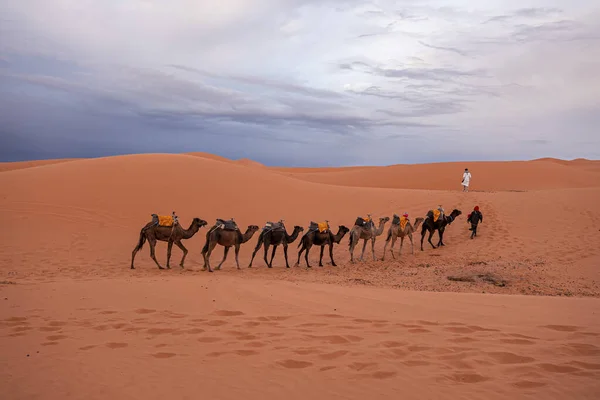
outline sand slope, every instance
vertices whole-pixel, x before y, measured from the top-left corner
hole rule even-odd
[[[401,391],[411,398],[594,398],[600,388],[599,299],[525,296],[521,294],[588,297],[599,297],[600,217],[596,209],[600,196],[600,169],[595,161],[538,160],[520,163],[469,163],[476,192],[459,192],[463,163],[311,170],[263,167],[247,160],[235,161],[198,153],[133,155],[82,160],[5,165],[0,173],[0,212],[6,229],[0,230],[1,352],[8,356],[2,360],[1,388],[13,398],[136,398],[193,397],[199,392],[225,399],[244,397],[388,398]],[[377,218],[407,211],[412,221],[438,205],[461,209],[464,215],[446,230],[444,248],[419,250],[420,234],[415,234],[415,255],[410,255],[410,242],[405,242],[401,258],[380,261],[389,221],[375,245],[377,261],[373,261],[369,245],[363,263],[349,264],[348,235],[335,248],[336,267],[331,266],[326,252],[323,268],[317,267],[319,249],[311,250],[312,269],[286,266],[279,248],[272,269],[265,268],[261,249],[251,269],[246,268],[258,235],[242,246],[238,271],[232,254],[219,272],[200,272],[205,229],[183,243],[189,251],[185,270],[177,267],[182,252],[174,247],[171,270],[159,271],[149,257],[147,244],[137,256],[135,271],[128,265],[141,228],[153,212],[167,214],[175,210],[186,227],[195,216],[213,223],[216,218],[235,218],[241,227],[284,218],[289,229],[328,219],[336,232],[339,224],[351,227],[356,216],[370,213]],[[485,217],[476,240],[470,240],[466,215],[477,203]],[[289,246],[290,265],[296,264],[298,240]],[[166,243],[157,244],[157,258],[165,264]],[[212,256],[213,267],[223,255],[222,246]],[[362,243],[354,251],[359,257]]]

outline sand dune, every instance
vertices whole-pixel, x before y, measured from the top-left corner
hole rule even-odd
[[[600,196],[600,169],[597,161],[548,159],[505,163],[469,163],[476,192],[460,193],[460,176],[465,163],[312,169],[265,167],[250,160],[234,161],[203,153],[151,154],[49,162],[7,163],[0,165],[0,209],[5,228],[0,233],[1,319],[2,387],[11,399],[39,398],[190,397],[200,392],[226,399],[244,397],[389,398],[400,391],[412,398],[596,398],[600,388],[600,323],[595,316],[599,311],[600,216],[596,209]],[[129,270],[131,251],[151,213],[167,214],[175,210],[186,227],[195,216],[213,223],[216,218],[235,218],[241,227],[284,218],[289,229],[328,219],[335,232],[340,224],[351,227],[356,216],[370,213],[377,218],[407,211],[412,221],[439,204],[464,213],[446,232],[444,249],[419,248],[420,234],[415,234],[415,255],[406,241],[401,258],[380,261],[389,222],[375,244],[376,262],[367,246],[364,262],[349,264],[348,235],[334,248],[336,267],[332,267],[325,251],[323,268],[318,267],[319,249],[311,250],[312,269],[286,266],[279,248],[272,269],[265,268],[262,249],[250,270],[246,268],[258,235],[242,246],[239,271],[231,254],[221,270],[211,274],[201,271],[205,229],[183,243],[189,251],[185,270],[177,267],[182,252],[174,247],[171,270],[159,271],[150,258],[147,244],[136,257],[136,270]],[[485,217],[477,238],[470,241],[466,213],[479,204]],[[296,264],[298,240],[289,246],[290,265]],[[157,244],[157,260],[165,264],[166,243]],[[216,266],[224,251],[218,246],[211,260]],[[359,257],[362,243],[354,251]]]

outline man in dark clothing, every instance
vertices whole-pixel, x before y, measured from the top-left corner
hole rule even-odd
[[[469,214],[466,221],[471,223],[471,228],[468,230],[472,231],[472,233],[470,238],[473,239],[477,232],[477,227],[479,222],[483,222],[483,216],[479,209],[479,206],[475,206],[473,212]]]

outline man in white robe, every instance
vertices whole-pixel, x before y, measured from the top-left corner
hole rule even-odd
[[[465,168],[465,170],[463,174],[462,184],[463,186],[463,192],[468,192],[468,189],[471,177],[471,173],[469,172],[468,168]]]

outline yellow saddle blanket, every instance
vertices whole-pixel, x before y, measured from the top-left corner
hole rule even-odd
[[[319,222],[318,224],[318,228],[320,233],[324,232],[329,229],[329,226],[327,222]]]
[[[441,211],[437,209],[432,210],[433,212],[433,221],[436,223],[440,216],[441,212]]]
[[[173,226],[173,218],[172,216],[164,215],[160,215],[158,216],[159,222],[159,226],[162,226],[169,227]]]
[[[400,226],[402,230],[404,230],[408,222],[408,218],[407,218],[403,216],[400,219]]]

